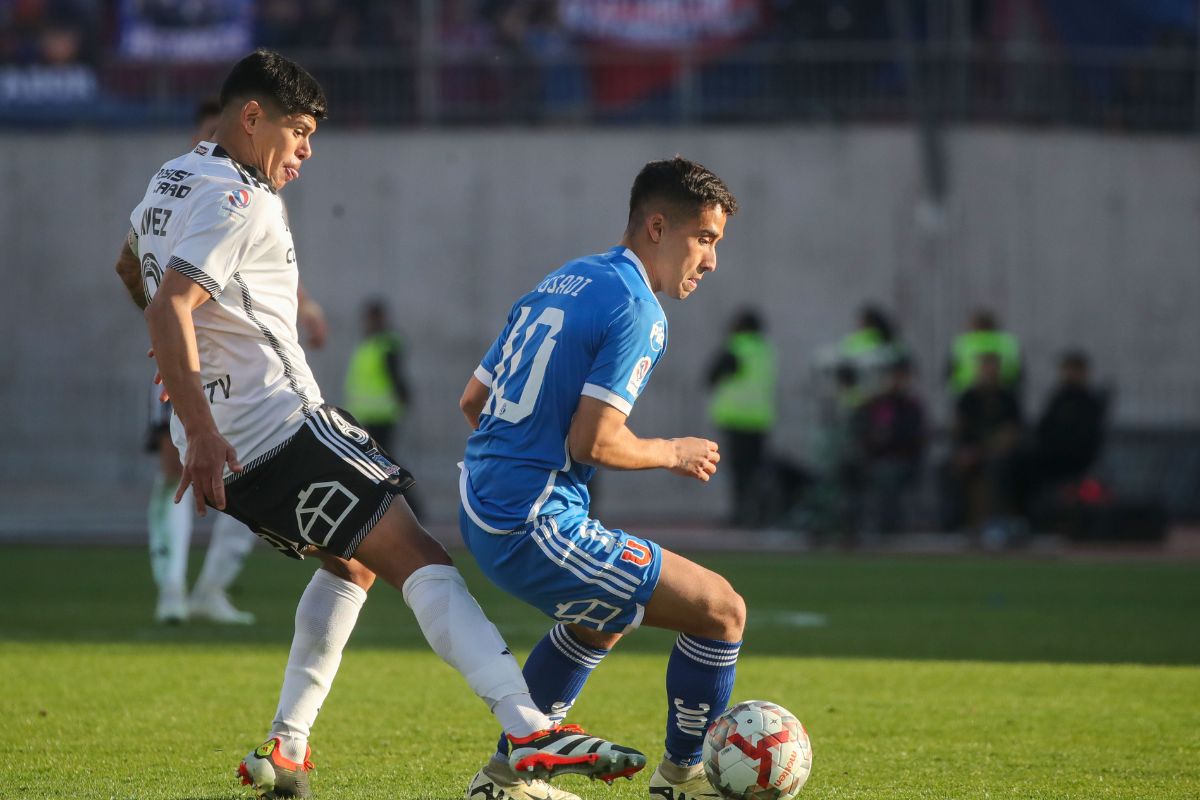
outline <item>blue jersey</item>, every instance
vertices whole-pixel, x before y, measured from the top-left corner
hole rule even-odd
[[[572,461],[567,441],[570,425],[581,395],[600,399],[628,415],[666,348],[667,321],[642,265],[630,249],[617,247],[600,254],[577,259],[556,270],[513,305],[504,328],[477,369],[474,376],[491,389],[476,431],[469,437],[460,481],[461,499],[469,516],[484,529],[495,533],[516,530],[540,515],[555,515],[572,508],[586,510],[589,502],[587,483],[596,469]]]

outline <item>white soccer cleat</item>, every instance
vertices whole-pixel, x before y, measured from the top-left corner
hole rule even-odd
[[[493,760],[478,771],[470,782],[465,795],[465,800],[581,800],[577,795],[555,787],[542,780],[533,780],[526,782],[519,779],[507,763]]]
[[[662,798],[662,800],[721,800],[721,796],[709,781],[701,767],[695,775],[680,783],[672,783],[663,775],[660,766],[653,774],[649,783],[649,794],[651,798]]]
[[[189,618],[189,607],[186,596],[182,587],[174,586],[167,586],[160,589],[154,618],[157,623],[174,625],[183,623]]]
[[[233,606],[224,592],[219,590],[214,590],[195,595],[190,600],[190,612],[192,617],[203,619],[222,624],[237,625],[253,625],[257,619],[252,612],[240,610]]]

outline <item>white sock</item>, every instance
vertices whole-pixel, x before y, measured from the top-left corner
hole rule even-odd
[[[268,738],[278,736],[281,741],[283,755],[292,761],[302,761],[312,726],[330,689],[340,663],[344,649],[367,595],[364,589],[323,569],[317,569],[298,603],[295,621],[295,632],[281,691],[279,705]]]
[[[525,737],[535,732],[548,729],[554,723],[532,703],[529,693],[517,693],[501,699],[490,709],[506,733],[519,737]]]
[[[208,546],[204,563],[194,589],[194,596],[201,596],[213,592],[225,592],[240,572],[247,556],[254,546],[257,537],[248,527],[238,520],[226,514],[219,514],[213,526],[212,537]]]
[[[180,504],[175,505],[173,499],[178,483],[168,482],[160,473],[156,478],[152,490],[148,513],[149,543],[153,576],[159,589],[171,588],[182,591],[186,581],[188,551],[193,525],[193,509],[191,505],[191,488],[186,492]]]
[[[148,544],[153,578],[157,587],[162,590],[167,576],[170,551],[169,534],[166,523],[166,502],[169,502],[166,483],[162,475],[158,473],[152,487],[147,510]]]
[[[515,736],[526,736],[535,731],[549,728],[553,724],[533,703],[518,664],[501,636],[471,595],[457,568],[444,565],[429,565],[414,572],[403,585],[403,597],[413,611],[425,637],[434,651],[465,678],[473,691],[495,712],[505,732]]]
[[[195,515],[192,488],[189,487],[178,505],[174,503],[174,488],[170,493],[167,503],[166,519],[169,532],[170,550],[167,579],[169,585],[184,587],[187,581],[187,570],[188,556]]]

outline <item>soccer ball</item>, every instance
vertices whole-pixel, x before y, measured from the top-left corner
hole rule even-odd
[[[812,764],[812,749],[807,732],[799,720],[787,710],[771,702],[753,700],[737,704],[718,717],[709,728],[703,743],[702,762],[710,783],[722,796],[731,800],[789,800],[797,794],[808,779]]]

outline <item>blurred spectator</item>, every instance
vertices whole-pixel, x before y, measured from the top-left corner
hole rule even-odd
[[[212,141],[219,120],[221,108],[219,99],[215,96],[204,99],[197,104],[194,115],[194,129],[189,147],[194,148],[202,141]]]
[[[862,471],[862,504],[865,528],[885,534],[904,530],[902,495],[916,484],[927,438],[924,406],[911,389],[912,369],[908,359],[901,358],[888,368],[888,382],[885,388],[856,410],[854,417],[854,428]]]
[[[1000,329],[994,313],[988,309],[979,309],[971,317],[968,330],[958,335],[953,342],[948,371],[950,388],[954,395],[960,395],[976,384],[983,355],[997,356],[998,361],[1000,385],[1015,390],[1019,383],[1021,375],[1021,356],[1018,341],[1014,335]]]
[[[888,314],[878,306],[869,303],[860,310],[855,330],[843,338],[838,347],[838,361],[852,366],[857,375],[859,384],[867,395],[873,394],[884,385],[888,369],[896,362],[907,357],[907,348],[900,340],[895,324]]]
[[[978,530],[986,525],[1001,524],[1016,513],[1015,469],[1022,424],[1022,414],[1017,394],[1003,383],[1001,358],[997,353],[985,352],[978,356],[978,367],[973,371],[975,382],[956,401],[951,453],[942,470],[942,507],[943,527],[957,530],[967,524]]]
[[[394,452],[393,437],[397,426],[405,416],[410,397],[402,366],[403,356],[403,343],[399,335],[390,329],[386,307],[381,299],[373,299],[366,302],[363,308],[363,339],[353,353],[348,365],[345,381],[345,407],[378,443],[388,452]]]
[[[543,117],[553,119],[579,118],[584,114],[590,96],[589,81],[582,54],[562,24],[557,0],[537,0],[527,3],[529,14],[523,45],[532,61],[540,67],[541,108],[539,113]]]
[[[95,68],[100,52],[99,23],[100,3],[96,0],[0,0],[0,117],[20,114],[16,109],[88,103],[95,101],[98,94],[98,84]]]
[[[776,358],[774,348],[765,336],[763,323],[757,311],[746,308],[732,320],[726,345],[713,361],[707,374],[707,384],[713,392],[710,408],[711,419],[719,431],[723,453],[729,460],[733,481],[731,522],[736,526],[747,527],[761,523],[761,516],[754,503],[754,482],[766,463],[768,435],[775,422]]]
[[[1020,482],[1022,507],[1036,514],[1039,498],[1047,492],[1064,483],[1082,479],[1097,460],[1102,446],[1107,403],[1104,395],[1090,385],[1090,361],[1084,352],[1072,351],[1063,355],[1059,364],[1059,380],[1036,425],[1032,439],[1018,466],[1017,477]]]
[[[842,535],[846,544],[854,544],[857,528],[857,509],[856,500],[861,481],[861,472],[854,428],[854,418],[864,399],[856,369],[851,363],[843,362],[835,365],[830,374],[831,386],[826,388],[824,379],[817,381],[822,390],[818,400],[818,416],[812,453],[816,482],[810,495],[806,498],[810,517],[807,526],[812,533],[819,535],[831,534]]]

